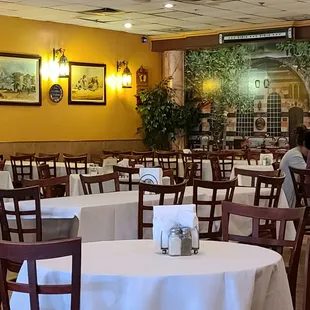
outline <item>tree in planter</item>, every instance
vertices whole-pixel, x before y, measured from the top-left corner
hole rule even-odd
[[[141,117],[142,125],[137,131],[143,135],[145,145],[152,149],[168,150],[177,137],[188,135],[192,126],[198,126],[200,119],[200,112],[199,108],[189,103],[183,106],[178,105],[175,100],[175,92],[169,85],[172,77],[163,80],[153,88],[149,88],[141,91],[136,95],[139,99],[136,109]]]
[[[246,110],[253,102],[253,96],[249,95],[247,87],[243,81],[251,65],[251,46],[245,45],[238,45],[228,48],[221,48],[209,50],[187,51],[185,59],[185,87],[187,94],[187,99],[191,101],[198,101],[202,104],[212,104],[210,119],[212,133],[216,142],[222,138],[226,122],[226,112],[231,108],[236,108],[240,110]]]

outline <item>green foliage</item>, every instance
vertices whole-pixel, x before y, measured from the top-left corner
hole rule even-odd
[[[138,104],[136,109],[141,117],[142,123],[142,127],[138,128],[138,132],[143,134],[144,138],[144,142],[150,149],[159,149],[164,150],[169,149],[171,142],[175,141],[177,135],[187,135],[193,125],[199,125],[200,115],[199,108],[191,104],[183,106],[178,105],[175,101],[175,92],[169,85],[172,78],[168,78],[163,80],[153,88],[146,89],[138,93],[137,96],[140,100],[140,104]]]

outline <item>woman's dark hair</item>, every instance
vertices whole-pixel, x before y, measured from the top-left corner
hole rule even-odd
[[[305,145],[306,148],[310,150],[310,132],[305,125],[301,125],[297,127],[295,133],[296,131],[297,139],[297,144],[300,146]]]

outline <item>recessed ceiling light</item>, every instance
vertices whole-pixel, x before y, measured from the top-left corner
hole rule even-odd
[[[166,3],[168,4],[165,4],[165,8],[173,8],[174,6],[174,5],[170,3]]]
[[[125,22],[124,27],[128,29],[132,27],[132,24],[130,23],[126,23]]]

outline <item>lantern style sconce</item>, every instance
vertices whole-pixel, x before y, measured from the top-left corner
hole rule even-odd
[[[270,80],[269,79],[265,79],[264,82],[264,88],[269,88],[270,84]]]
[[[255,86],[256,88],[260,88],[260,80],[256,80],[255,82]]]
[[[122,88],[132,88],[132,74],[129,68],[128,67],[128,61],[122,60],[124,61],[117,61],[117,71],[118,73],[121,71],[122,67],[125,67],[122,74]]]
[[[68,78],[69,76],[69,62],[67,58],[64,53],[65,53],[65,49],[62,48],[56,49],[54,47],[53,52],[53,59],[55,62],[58,57],[58,77],[61,78]],[[62,56],[59,56],[60,55]]]

